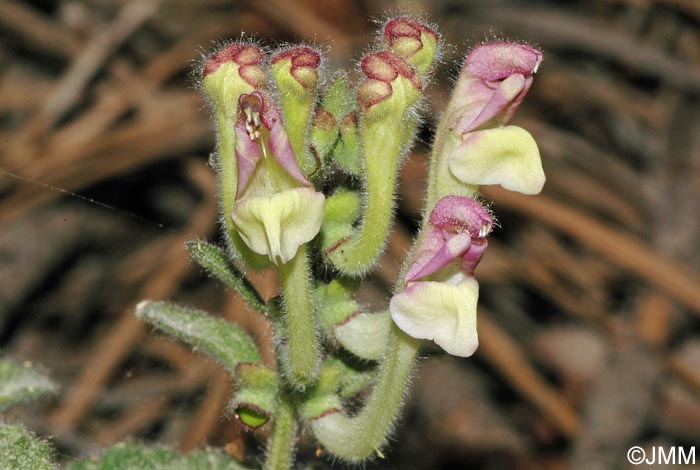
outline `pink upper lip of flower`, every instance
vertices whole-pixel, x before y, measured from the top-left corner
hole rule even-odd
[[[480,203],[473,199],[461,196],[450,195],[446,196],[439,200],[429,217],[429,223],[434,226],[450,232],[457,230],[463,232],[467,230],[473,239],[479,238],[483,238],[491,232],[493,225],[493,220],[490,214]]]
[[[385,37],[391,40],[404,37],[408,37],[420,39],[420,34],[424,32],[429,34],[437,40],[439,37],[438,33],[434,31],[425,25],[414,19],[409,17],[399,17],[391,20],[385,25]]]
[[[489,123],[496,125],[505,125],[513,115],[528,92],[533,80],[533,76],[542,60],[542,53],[533,47],[523,44],[498,41],[481,45],[473,50],[466,59],[455,91],[460,112],[453,125],[460,134],[471,132]]]
[[[262,145],[267,145],[271,155],[284,170],[303,186],[311,187],[312,185],[300,170],[287,135],[283,127],[281,115],[277,109],[262,93],[256,91],[249,94],[244,94],[239,97],[239,107],[241,111],[235,126],[236,136],[236,152],[238,172],[237,198],[241,196],[251,178],[256,167],[263,157]],[[249,110],[254,119],[259,118],[259,122],[252,121],[254,126],[260,129],[264,126],[267,132],[258,132],[251,135],[250,126],[247,110]]]
[[[396,79],[399,75],[410,80],[419,89],[421,85],[420,79],[414,69],[412,68],[401,59],[389,51],[383,51],[373,54],[369,54],[363,58],[361,65],[362,70],[365,75],[370,78],[386,82],[390,82]]]
[[[461,260],[461,271],[471,275],[480,260],[488,244],[485,237],[491,232],[493,225],[493,219],[487,210],[477,201],[471,198],[453,195],[444,197],[440,199],[431,213],[424,237],[418,248],[414,263],[409,267],[405,279],[410,282],[415,281],[435,273],[456,260]]]
[[[474,49],[467,57],[463,68],[471,75],[488,82],[498,82],[512,75],[518,74],[528,77],[536,73],[544,55],[537,49],[524,44],[498,41],[482,45]]]
[[[321,63],[321,57],[318,52],[308,47],[302,46],[288,49],[279,53],[272,58],[271,63],[275,64],[283,60],[290,60],[291,64],[290,74],[305,88],[315,87],[318,79],[318,69]],[[300,73],[304,69],[312,73],[315,78],[311,79]]]

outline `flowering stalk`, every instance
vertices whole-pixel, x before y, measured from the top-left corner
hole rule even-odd
[[[231,260],[219,247],[200,241],[189,244],[192,255],[206,270],[241,293],[252,308],[273,320],[277,350],[277,369],[260,364],[260,354],[252,340],[236,326],[195,309],[159,302],[143,302],[137,313],[142,319],[200,349],[225,364],[236,380],[237,392],[229,407],[245,429],[272,427],[265,469],[290,468],[300,421],[330,454],[348,462],[361,462],[381,453],[399,413],[422,341],[433,341],[451,355],[469,357],[478,347],[476,308],[479,286],[473,272],[487,248],[495,218],[477,197],[480,185],[495,184],[528,194],[538,193],[545,182],[537,147],[529,132],[507,123],[524,98],[542,58],[540,51],[520,43],[494,42],[478,46],[467,56],[453,95],[438,126],[430,163],[427,202],[418,236],[400,274],[387,310],[374,313],[355,299],[360,280],[381,254],[391,227],[398,170],[413,140],[418,121],[416,110],[438,50],[438,33],[415,19],[400,17],[386,22],[380,51],[368,54],[361,61],[362,80],[354,93],[345,74],[337,74],[323,90],[321,72],[322,55],[311,47],[291,47],[266,58],[262,49],[251,43],[235,42],[214,53],[204,65],[202,85],[213,107],[218,136],[218,169],[223,225]],[[246,268],[257,268],[274,264],[281,283],[280,295],[266,304],[241,272]],[[345,400],[362,398],[365,405],[352,416],[345,408]],[[369,394],[359,394],[372,383]],[[360,360],[347,361],[348,354]]]
[[[489,138],[480,144],[471,145],[468,133],[483,126],[505,124],[522,100],[541,59],[540,51],[517,44],[495,43],[481,46],[469,55],[447,112],[439,125],[429,173],[428,200],[422,228],[401,274],[390,303],[390,310],[394,324],[387,340],[386,352],[374,387],[363,410],[353,418],[336,412],[314,423],[312,428],[320,442],[334,453],[349,461],[363,461],[384,443],[400,408],[404,390],[414,364],[421,338],[434,340],[449,353],[461,356],[470,356],[478,345],[476,329],[476,302],[478,298],[478,284],[472,274],[487,246],[485,238],[494,226],[491,214],[472,198],[481,183],[505,183],[531,193],[538,192],[544,182],[538,153],[525,136],[521,141],[508,142],[509,129],[500,134],[507,142]],[[460,159],[483,160],[486,175],[464,181],[464,173],[451,174],[449,170],[462,168]],[[517,93],[502,93],[497,82],[509,82],[508,73],[522,76],[524,84]],[[462,130],[461,141],[453,135],[455,129]]]
[[[387,339],[386,352],[378,372],[377,379],[371,394],[361,412],[352,418],[337,411],[312,422],[312,429],[318,441],[334,455],[350,462],[361,462],[371,458],[376,453],[380,453],[394,427],[394,423],[398,414],[406,392],[408,381],[415,363],[415,357],[421,345],[421,341],[406,335],[394,325]]]
[[[307,252],[305,246],[300,248],[296,255],[291,261],[280,266],[279,272],[285,304],[288,347],[285,359],[282,363],[287,377],[292,384],[300,387],[304,387],[315,379],[318,372],[320,357],[314,317]]]

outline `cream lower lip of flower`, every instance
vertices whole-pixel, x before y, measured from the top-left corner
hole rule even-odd
[[[231,214],[232,219],[246,245],[254,252],[268,256],[274,264],[287,263],[295,256],[299,246],[312,240],[320,230],[325,202],[325,195],[314,190],[312,185],[301,172],[284,129],[279,112],[260,92],[241,95],[239,102],[241,113],[236,125],[236,157],[238,168],[236,203]]]
[[[268,197],[264,196],[245,198],[238,203],[233,213],[234,221],[243,240],[254,252],[269,255],[271,260],[277,264],[287,262],[293,258],[297,251],[299,246],[312,240],[320,229],[323,213],[325,199],[323,194],[308,188],[294,188],[272,195]]]
[[[486,237],[493,228],[493,219],[487,210],[476,200],[459,196],[446,196],[437,203],[430,215],[426,232],[419,245],[414,262],[409,268],[406,275],[407,286],[404,291],[392,297],[390,304],[391,317],[399,328],[412,337],[433,340],[450,354],[466,357],[474,353],[478,345],[476,326],[476,306],[478,298],[478,284],[472,274],[487,246]]]
[[[416,338],[432,340],[450,354],[463,357],[467,357],[473,354],[478,346],[476,307],[478,299],[478,282],[471,276],[466,276],[463,272],[458,273],[442,282],[431,281],[419,282],[410,282],[405,290],[391,299],[390,310],[392,318],[399,328],[409,335]]]
[[[500,185],[506,189],[530,195],[538,194],[542,189],[545,182],[545,177],[537,144],[529,132],[517,126],[507,126],[502,128],[488,129],[467,133],[458,147],[446,155],[449,170],[460,182],[471,185]]]

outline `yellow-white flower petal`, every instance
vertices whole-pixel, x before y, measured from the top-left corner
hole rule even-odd
[[[294,257],[300,245],[313,239],[319,231],[323,216],[325,200],[324,195],[309,188],[302,187],[288,190],[269,196],[261,196],[244,198],[237,203],[231,215],[234,223],[241,237],[251,250],[257,253],[268,255],[275,264],[286,263]]]
[[[399,328],[412,337],[433,340],[449,354],[464,357],[472,355],[478,347],[476,308],[478,297],[478,282],[472,277],[459,273],[446,282],[410,282],[404,291],[392,297],[390,304],[390,310],[392,318]]]
[[[530,133],[517,126],[507,126],[502,128],[490,129],[467,133],[459,147],[448,155],[449,170],[455,177],[464,183],[474,185],[486,185],[497,184],[506,189],[532,195],[541,192],[545,178],[537,145]]]

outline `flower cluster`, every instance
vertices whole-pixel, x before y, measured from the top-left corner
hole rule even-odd
[[[406,288],[391,299],[390,310],[394,322],[405,332],[413,337],[433,340],[448,353],[460,356],[470,356],[477,349],[476,312],[478,288],[473,272],[487,246],[486,236],[491,232],[494,223],[490,214],[474,197],[479,185],[498,184],[505,188],[528,194],[536,194],[541,190],[545,180],[537,147],[529,133],[522,128],[506,125],[527,93],[542,58],[538,50],[522,44],[497,42],[483,45],[473,50],[466,59],[452,99],[438,130],[431,169],[431,183],[428,196],[429,214],[404,278]]]
[[[169,304],[147,302],[139,307],[139,316],[189,342],[223,362],[236,378],[237,394],[230,404],[235,415],[247,428],[274,425],[268,455],[279,469],[291,465],[290,454],[298,420],[303,420],[327,452],[353,463],[368,459],[387,441],[422,340],[432,340],[450,354],[469,357],[478,348],[477,311],[479,288],[474,272],[486,250],[495,219],[478,197],[480,186],[494,184],[526,194],[537,194],[545,182],[537,144],[526,130],[508,123],[530,89],[543,55],[535,48],[519,43],[495,41],[477,47],[466,57],[453,94],[435,131],[422,224],[387,309],[373,313],[356,300],[361,278],[370,272],[384,250],[393,220],[400,167],[409,152],[420,123],[420,104],[440,47],[440,35],[430,26],[409,17],[389,19],[375,49],[363,57],[356,86],[341,72],[324,78],[321,52],[307,46],[288,47],[270,54],[251,42],[233,42],[209,56],[202,68],[202,87],[212,107],[218,136],[216,169],[219,180],[221,216],[227,250],[199,240],[188,245],[194,258],[207,270],[240,293],[253,309],[267,316],[274,325],[277,368],[262,364],[257,346],[238,327],[195,310]],[[241,271],[273,266],[280,280],[280,294],[266,303]],[[350,414],[344,408],[345,400],[359,395],[371,383],[373,388],[360,411]]]

